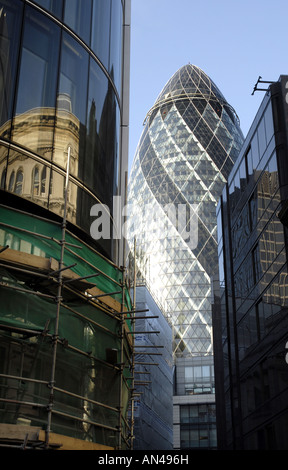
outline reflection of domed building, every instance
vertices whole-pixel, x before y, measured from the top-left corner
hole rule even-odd
[[[163,307],[165,314],[172,323],[174,331],[173,349],[176,362],[177,377],[175,383],[177,395],[211,394],[214,390],[212,358],[211,278],[217,271],[217,248],[216,205],[227,177],[240,150],[243,138],[235,112],[209,77],[197,67],[189,64],[179,69],[166,85],[146,117],[144,130],[141,136],[131,171],[129,191],[130,212],[129,216],[129,236],[131,247],[135,236],[137,243],[137,265],[140,273],[153,295]],[[185,206],[187,219],[181,231],[167,207],[176,209]],[[206,446],[212,445],[212,437],[206,441]],[[183,433],[181,440],[189,444]],[[165,231],[158,230],[164,224]]]
[[[124,195],[128,156],[128,116],[129,34],[130,0],[84,0],[48,2],[44,0],[0,0],[0,299],[0,329],[1,351],[0,376],[0,446],[51,449],[123,449],[131,447],[128,407],[131,401],[131,375],[129,371],[133,344],[129,320],[123,322],[123,314],[131,309],[131,302],[124,278],[123,240],[114,238],[94,240],[91,236],[91,207],[99,203],[110,209],[111,227],[114,221],[113,197]]]

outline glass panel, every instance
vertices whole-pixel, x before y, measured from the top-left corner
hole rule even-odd
[[[21,168],[19,169],[18,170],[16,176],[15,189],[15,193],[19,195],[23,194],[22,193],[23,185],[23,169]]]
[[[110,20],[111,0],[94,0],[93,5],[92,24],[91,47],[92,49],[101,61],[108,70],[109,58],[109,50],[110,28]]]
[[[202,370],[203,378],[210,378],[210,366],[202,366]]]
[[[259,154],[258,140],[257,131],[251,141],[251,147],[253,163],[253,171],[256,170],[257,167],[260,159]]]
[[[64,21],[70,28],[88,44],[90,43],[91,18],[92,0],[66,0],[65,4]]]
[[[0,146],[0,165],[1,185],[1,189],[5,189],[6,185],[6,177],[8,158],[8,149],[4,146]]]
[[[274,125],[272,108],[272,104],[270,101],[265,112],[265,125],[267,141],[267,145],[269,143],[271,139],[274,134]]]
[[[70,100],[71,112],[80,120],[82,124],[85,124],[86,118],[86,101],[88,77],[88,55],[82,47],[65,32],[63,36],[62,52],[60,77],[59,94],[58,99],[63,95],[67,97],[68,100]]]
[[[180,417],[181,423],[189,423],[189,406],[181,406],[180,409]]]
[[[32,192],[32,197],[35,196],[39,196],[40,192],[39,175],[39,168],[36,164],[32,172],[32,188],[31,194]]]
[[[90,215],[91,207],[96,204],[97,204],[97,200],[85,191],[80,188],[78,188],[77,200],[76,223],[79,226],[87,233],[90,233],[91,225],[96,218]],[[112,225],[110,220],[110,234],[109,238],[103,238],[97,239],[97,246],[101,247],[102,253],[107,256],[113,258],[112,229]],[[107,221],[107,227],[102,225],[102,229],[105,230],[105,235],[108,225],[108,219],[104,219],[104,223]]]
[[[14,190],[15,176],[15,172],[16,171],[12,170],[9,176],[9,178],[8,191],[13,192]]]
[[[109,186],[106,180],[106,172],[105,168],[109,163],[109,158],[106,153],[105,149],[107,136],[106,135],[107,122],[105,112],[105,106],[108,93],[108,79],[94,61],[91,61],[89,84],[87,127],[86,148],[85,157],[79,170],[79,176],[97,195],[101,201],[106,199],[106,192]],[[113,159],[113,154],[109,157]]]
[[[62,12],[63,4],[62,0],[35,0],[35,3],[39,4],[41,6],[51,12],[56,16],[59,18],[62,18]]]
[[[59,48],[59,28],[41,14],[27,7],[27,12],[24,33],[17,101],[16,110],[17,115],[14,119],[13,134],[13,140],[47,158],[51,160],[51,152],[53,135],[55,110],[56,92],[57,71]],[[33,126],[30,124],[33,120]]]
[[[100,200],[106,204],[112,209],[112,197],[117,191],[118,160],[119,148],[119,110],[114,91],[108,84],[107,78],[95,62],[91,61],[89,84],[87,126],[87,132],[85,154],[85,159],[79,167],[79,177],[83,180],[86,185],[90,187]]]
[[[83,161],[83,155],[85,142],[86,124],[86,106],[88,79],[88,55],[80,45],[68,35],[64,32],[63,37],[59,91],[57,103],[57,117],[55,141],[53,160],[62,167],[66,168],[67,157],[68,153],[68,147],[71,146],[71,151],[70,174],[78,176],[80,162]]]
[[[1,91],[0,98],[0,125],[4,125],[1,129],[1,136],[8,137],[9,139],[10,129],[10,125],[6,122],[12,118],[12,110],[16,72],[16,63],[19,51],[19,41],[21,26],[23,3],[16,0],[14,2],[3,0],[0,3],[0,59],[1,63],[0,74],[0,87]]]
[[[263,117],[258,126],[258,137],[259,147],[260,159],[261,159],[266,149],[266,145],[267,145],[266,141],[266,137],[265,126],[264,117]]]
[[[121,82],[121,67],[122,45],[122,29],[123,17],[122,4],[121,0],[112,0],[111,25],[111,34],[110,51],[110,55],[109,72],[115,84],[117,89],[120,90]]]

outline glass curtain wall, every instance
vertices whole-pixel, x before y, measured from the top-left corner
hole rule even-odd
[[[121,116],[120,106],[121,84],[123,5],[121,0],[69,0],[63,1],[43,0],[35,1],[35,7],[21,0],[0,0],[0,57],[1,63],[0,82],[3,94],[0,100],[0,156],[1,188],[19,195],[61,216],[63,212],[64,180],[69,146],[71,150],[68,220],[90,235],[91,218],[90,209],[96,202],[107,205],[113,217],[113,196],[118,195],[119,185],[120,130]],[[102,240],[97,242],[104,253],[112,257],[112,240]],[[12,173],[16,175],[18,171],[22,171],[21,184],[12,184]],[[37,179],[44,183],[37,189]],[[53,21],[47,12],[60,21]]]

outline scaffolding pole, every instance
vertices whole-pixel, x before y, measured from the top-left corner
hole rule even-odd
[[[57,307],[54,331],[53,344],[53,351],[52,362],[50,386],[50,393],[48,411],[46,434],[46,448],[50,447],[49,446],[49,439],[51,431],[51,427],[53,407],[54,402],[55,386],[56,362],[58,341],[59,331],[59,324],[60,310],[62,298],[62,286],[63,266],[65,247],[65,242],[67,219],[67,208],[68,196],[69,178],[70,164],[71,148],[69,145],[68,150],[65,185],[64,210],[62,224],[61,254],[60,255],[58,278],[57,303]]]
[[[133,320],[132,321],[132,333],[135,334],[135,323],[136,315],[135,317],[136,307],[136,236],[134,239],[134,266],[133,293],[133,305],[132,307],[134,312],[132,316]],[[134,437],[134,426],[135,422],[134,413],[135,398],[133,393],[132,392],[131,401],[131,448],[133,451]],[[135,384],[135,349],[133,351],[132,358],[131,374],[132,376],[132,390],[134,390]],[[134,349],[135,347],[135,336],[133,336],[133,343]]]

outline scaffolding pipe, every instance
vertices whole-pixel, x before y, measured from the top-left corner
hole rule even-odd
[[[89,300],[96,299],[103,297],[110,296],[122,293],[122,289],[121,291],[117,291],[109,293],[105,293],[97,295],[91,296],[92,295],[87,295],[87,299]]]
[[[43,297],[48,298],[55,300],[55,296],[50,295],[39,292],[17,287],[15,286],[11,286],[4,284],[0,282],[0,286],[4,287],[2,288],[14,289],[18,291],[26,293]]]
[[[77,278],[64,281],[63,284],[66,284],[78,281],[85,280],[86,280],[93,277],[97,277],[101,274],[99,273],[94,274],[80,277]]]
[[[63,307],[68,310],[75,314],[77,316],[83,319],[99,328],[116,337],[119,335],[117,333],[113,333],[111,330],[100,324],[82,314],[61,302],[62,307]]]
[[[88,419],[82,418],[77,417],[68,413],[61,412],[57,410],[53,410],[52,413],[56,415],[62,416],[78,421],[96,426],[101,428],[110,430],[116,432],[117,430],[117,428],[92,421]]]
[[[118,450],[121,450],[122,446],[122,403],[123,391],[122,389],[124,385],[123,377],[124,351],[124,335],[125,331],[124,326],[124,320],[125,319],[121,318],[120,329],[121,344],[120,351],[120,369],[119,392],[119,421],[118,425],[119,429],[118,440]],[[122,276],[122,280],[121,284],[122,292],[122,301],[121,310],[124,310],[125,306],[125,291],[124,293],[125,285],[125,270],[124,265],[125,267],[126,250],[125,237],[123,237],[123,253]],[[125,174],[125,188],[124,186],[125,194],[125,201],[124,203],[126,207],[127,199],[127,171]]]
[[[64,210],[62,224],[61,254],[59,264],[58,290],[57,295],[57,307],[54,332],[53,345],[52,366],[51,371],[50,392],[48,412],[46,435],[46,446],[49,447],[49,439],[51,431],[52,412],[54,400],[55,383],[56,363],[57,350],[59,331],[60,308],[61,306],[62,284],[62,278],[63,274],[62,272],[64,257],[65,245],[65,241],[67,220],[67,213],[68,191],[69,180],[70,162],[71,148],[69,145],[68,150],[66,172],[65,187]]]
[[[136,236],[134,239],[134,266],[133,293],[133,309],[134,311],[132,317],[133,318],[132,323],[132,333],[135,334],[135,326],[136,298]],[[131,398],[131,448],[133,451],[134,437],[134,427],[135,423],[134,410],[135,401],[133,395]],[[131,365],[132,373],[132,389],[134,389],[135,385],[135,349],[133,350],[132,359],[132,367]],[[133,337],[134,345],[134,349],[135,347],[135,337]]]

